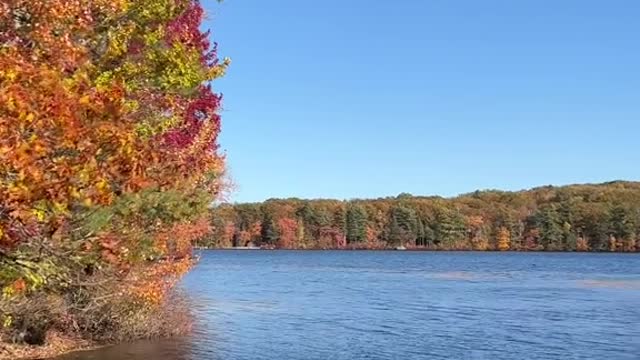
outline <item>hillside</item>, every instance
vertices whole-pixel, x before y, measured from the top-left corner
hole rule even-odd
[[[212,210],[213,234],[199,245],[215,248],[223,248],[250,244],[270,248],[305,249],[379,249],[403,246],[410,248],[432,250],[590,251],[636,252],[640,250],[640,182],[615,181],[601,184],[538,187],[530,190],[514,192],[494,190],[477,191],[452,198],[414,196],[409,194],[377,199],[331,200],[271,199],[261,203],[239,204],[222,204]]]

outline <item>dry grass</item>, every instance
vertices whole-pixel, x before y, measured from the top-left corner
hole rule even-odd
[[[36,359],[49,358],[64,354],[72,351],[89,349],[95,347],[95,344],[77,337],[70,336],[54,331],[49,331],[46,337],[46,344],[41,346],[36,346],[21,344],[14,344],[0,343],[0,360]]]
[[[96,297],[85,299],[80,303],[58,296],[44,295],[11,303],[11,313],[14,317],[15,323],[11,330],[0,331],[0,360],[36,359],[52,357],[73,351],[140,339],[167,338],[187,333],[191,330],[192,318],[190,310],[191,305],[187,297],[175,290],[163,303],[155,306],[144,305],[127,298],[112,298],[107,301],[95,302]],[[4,308],[8,310],[6,302]]]

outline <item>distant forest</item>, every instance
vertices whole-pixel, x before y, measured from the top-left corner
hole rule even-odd
[[[395,197],[367,200],[357,199],[346,201],[332,200],[271,199],[261,203],[237,204],[221,204],[212,209],[213,233],[198,244],[203,247],[220,248],[251,246],[288,249],[385,249],[403,246],[409,249],[440,250],[518,251],[592,251],[633,252],[640,251],[640,182],[619,182],[594,185],[548,186],[520,192],[509,192],[493,190],[479,191],[451,198],[414,196],[406,193]]]

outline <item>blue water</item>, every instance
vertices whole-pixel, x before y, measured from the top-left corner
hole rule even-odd
[[[424,359],[551,360],[592,359],[597,360],[640,359],[640,256],[619,254],[365,252],[204,251],[198,266],[185,278],[183,286],[199,305],[196,309],[197,323],[193,335],[179,340],[130,344],[67,357],[76,360],[190,360],[201,359],[224,360],[283,360]]]

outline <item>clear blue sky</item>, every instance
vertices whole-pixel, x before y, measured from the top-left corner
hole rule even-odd
[[[271,197],[332,198],[380,197],[402,193],[448,196],[488,188],[515,190],[541,185],[640,179],[640,0],[408,0],[226,0],[221,6],[206,0],[214,41],[219,41],[221,55],[234,59],[228,76],[214,85],[225,96],[221,145],[227,153],[230,172],[238,187],[233,201],[260,201]]]

